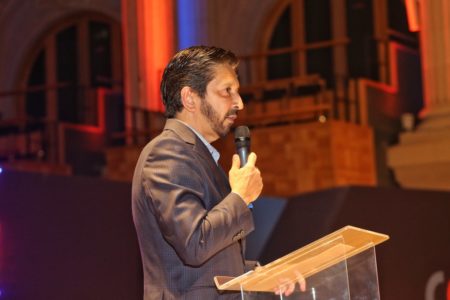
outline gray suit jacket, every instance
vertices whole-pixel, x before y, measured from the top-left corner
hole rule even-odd
[[[144,299],[239,299],[239,294],[232,293],[218,294],[212,278],[216,275],[237,276],[245,272],[245,263],[243,255],[243,238],[254,229],[252,214],[244,202],[238,195],[231,193],[228,180],[222,169],[216,164],[206,147],[191,129],[176,120],[168,119],[162,133],[145,146],[138,160],[134,175],[132,189],[132,211],[141,251],[144,276]]]

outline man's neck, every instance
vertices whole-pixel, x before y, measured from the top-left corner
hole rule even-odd
[[[175,116],[176,117],[174,118],[178,120],[189,126],[191,128],[195,130],[197,134],[200,134],[203,138],[205,140],[210,144],[215,141],[219,138],[216,134],[208,134],[208,132],[204,130],[202,130],[202,126],[200,126],[201,119],[200,121],[198,116],[195,117],[188,114],[184,114],[180,113]]]

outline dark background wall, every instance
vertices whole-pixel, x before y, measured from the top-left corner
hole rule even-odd
[[[434,299],[446,299],[445,295],[447,286],[450,282],[450,193],[392,188],[356,187],[342,187],[303,195],[284,200],[276,200],[284,205],[283,211],[276,221],[259,259],[264,264],[347,225],[351,225],[386,234],[391,237],[388,241],[376,247],[381,299],[424,299],[427,282],[434,273],[444,271],[446,281],[437,287]],[[263,219],[267,222],[271,222],[270,211],[265,211]],[[257,220],[263,215],[258,212]]]
[[[0,177],[0,299],[142,299],[142,275],[137,241],[131,217],[129,184],[86,178],[49,176],[40,174],[20,173],[5,170]],[[390,240],[377,247],[381,299],[424,299],[425,287],[430,276],[438,271],[444,271],[446,283],[450,277],[450,193],[385,188],[343,187],[304,195],[288,199],[265,197],[257,202],[254,209],[256,231],[248,238],[248,256],[266,263],[346,225],[356,226],[390,235]],[[436,288],[435,299],[445,299],[446,284],[441,284]]]
[[[141,271],[138,246],[131,217],[130,198],[130,184],[126,184],[102,180],[76,177],[62,177],[4,171],[0,176],[0,287],[2,294],[1,299],[141,299]]]

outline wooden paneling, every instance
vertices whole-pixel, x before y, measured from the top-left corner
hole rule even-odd
[[[368,127],[339,121],[330,121],[323,123],[296,124],[252,129],[252,150],[258,155],[257,166],[261,170],[264,182],[263,195],[288,196],[345,185],[357,185],[376,186],[376,176],[373,139],[372,129]],[[231,133],[226,139],[215,144],[221,153],[221,162],[225,170],[229,169],[232,155],[235,151]]]
[[[256,128],[252,130],[252,150],[258,155],[257,164],[262,173],[264,182],[263,195],[289,196],[339,186],[350,185],[376,186],[376,176],[372,128],[339,121],[329,121],[324,123],[310,123]],[[109,179],[131,181],[136,162],[142,147],[122,147],[107,150],[107,165],[105,177]],[[233,134],[229,133],[228,137],[213,144],[221,154],[220,162],[227,173],[231,165],[231,157],[235,152],[233,138]]]
[[[117,147],[106,150],[106,167],[104,175],[105,178],[112,180],[127,181],[131,182],[135,166],[142,148],[141,146],[129,146],[125,147]]]

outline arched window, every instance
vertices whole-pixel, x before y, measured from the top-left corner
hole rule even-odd
[[[279,0],[271,13],[262,41],[263,52],[267,54],[265,69],[265,79],[274,79],[317,74],[326,80],[328,87],[334,88],[338,87],[350,77],[364,77],[385,82],[388,77],[386,44],[391,40],[417,49],[417,34],[409,32],[406,20],[406,13],[404,1],[398,0]]]
[[[288,48],[293,47],[292,38],[292,30],[291,26],[292,20],[291,5],[287,5],[281,14],[274,28],[269,44],[269,50]],[[273,79],[292,77],[295,72],[293,65],[293,56],[289,53],[284,53],[267,56],[267,79]]]
[[[288,0],[279,4],[275,12],[278,16],[269,28],[270,34],[268,40],[264,43],[268,54],[266,70],[267,70],[267,79],[272,79],[285,78],[295,76],[302,76],[310,74],[319,74],[332,85],[333,83],[333,47],[336,43],[337,37],[332,35],[331,22],[331,0]]]
[[[56,24],[44,35],[30,55],[30,62],[25,65],[24,80],[27,92],[24,101],[24,112],[27,118],[66,122],[80,124],[96,124],[97,110],[96,103],[91,96],[96,87],[114,88],[121,85],[122,77],[120,24],[105,16],[92,13],[83,13]]]

